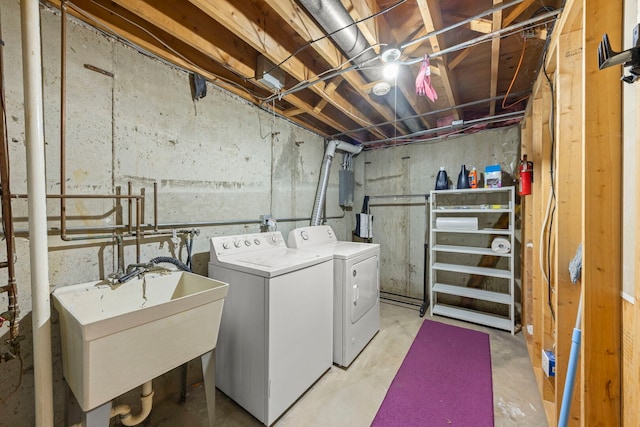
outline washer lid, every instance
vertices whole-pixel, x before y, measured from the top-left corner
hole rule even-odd
[[[213,265],[223,266],[234,270],[269,278],[293,272],[297,270],[309,267],[323,262],[332,260],[332,255],[329,253],[321,253],[284,248],[272,248],[259,251],[238,254],[234,256],[227,256],[216,260],[212,259]]]

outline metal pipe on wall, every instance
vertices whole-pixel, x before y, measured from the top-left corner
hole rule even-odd
[[[66,214],[66,200],[67,196],[66,189],[66,111],[67,53],[67,0],[61,0],[61,48],[60,55],[61,59],[60,110],[60,195],[47,195],[47,197],[60,197],[60,238],[64,241],[70,241],[112,238],[114,236],[93,236],[71,237],[67,235]],[[133,199],[145,196],[136,196],[132,195],[132,183],[128,182],[128,196],[124,196],[128,201],[128,226],[129,234],[133,235],[132,212]],[[105,195],[98,198],[120,198],[120,196]],[[94,198],[90,196],[84,196],[81,198]],[[137,252],[140,252],[139,247],[137,247]],[[139,244],[138,239],[135,243]]]
[[[8,278],[6,287],[0,288],[0,292],[7,292],[8,296],[9,327],[10,331],[8,342],[12,348],[12,354],[8,356],[11,358],[19,355],[19,309],[17,297],[17,286],[15,274],[15,245],[14,228],[11,201],[9,162],[9,151],[6,125],[6,118],[4,84],[0,84],[1,113],[0,116],[0,138],[2,138],[0,146],[0,184],[2,204],[2,222],[6,235],[5,237],[7,262],[0,262],[0,268],[7,268]],[[2,51],[3,47],[0,44],[0,72],[4,77],[4,65]],[[1,358],[6,355],[0,355]]]
[[[64,196],[66,193],[66,60],[67,20],[66,16],[67,12],[66,0],[62,0],[61,5],[61,67],[60,100],[60,194]],[[60,199],[60,207],[61,211],[60,220],[61,236],[62,240],[66,240],[66,201],[64,197]]]
[[[42,64],[40,30],[40,6],[38,0],[23,0],[20,3],[22,44],[25,125],[27,180],[27,186],[30,197],[28,201],[32,303],[35,411],[36,426],[48,427],[53,426],[53,400],[50,301],[46,204],[46,185],[45,168]]]
[[[458,44],[434,53],[430,55],[430,58],[434,58],[466,48],[486,41],[494,37],[498,37],[511,32],[518,30],[527,26],[533,26],[541,21],[553,19],[562,12],[562,8],[550,12],[536,16],[528,20],[520,22],[504,28]],[[326,73],[314,80],[295,86],[288,90],[284,90],[268,97],[261,102],[266,104],[277,98],[281,98],[288,95],[303,90],[320,82],[328,80],[347,72],[363,68],[368,64],[380,59],[380,54],[372,58],[358,62],[342,69],[335,71]],[[406,61],[397,61],[402,65],[410,65],[418,63],[422,61],[423,57],[418,58],[413,58]],[[403,117],[398,117],[398,121],[406,119]],[[442,30],[450,30],[449,26]],[[416,117],[416,115],[411,115],[407,117]]]
[[[71,199],[127,199],[131,205],[132,200],[139,200],[144,201],[144,197],[142,194],[138,195],[128,194],[130,195],[112,194],[47,194],[45,198],[57,198],[62,200]],[[70,233],[77,232],[82,228],[70,228],[65,226],[63,231],[62,223],[67,221],[62,216],[61,212],[61,221],[60,236],[61,240],[66,241],[96,240],[103,239],[111,239],[115,237],[112,234],[76,236],[70,236]],[[90,231],[96,233],[111,233],[125,228],[125,226],[114,226],[110,227],[84,227],[84,231]],[[133,230],[133,226],[131,223],[131,218],[129,218],[129,224],[126,225],[126,231],[129,235],[134,235]],[[29,199],[29,194],[12,194],[11,197],[18,199]],[[55,231],[51,227],[48,231]],[[140,225],[136,223],[136,228]]]
[[[323,205],[326,198],[326,193],[330,172],[331,163],[337,149],[354,154],[358,154],[362,151],[363,147],[336,140],[330,140],[327,145],[321,169],[321,173],[318,185],[310,223],[311,226],[315,226],[319,225],[323,210]]]
[[[359,61],[365,62],[377,57],[371,46],[355,24],[351,16],[343,4],[338,0],[300,0],[299,2],[340,48],[345,54],[348,59],[357,57]],[[403,123],[412,133],[424,128],[418,120],[405,118],[415,114],[413,108],[404,97],[383,97],[382,99],[388,106],[400,118],[399,122]],[[378,81],[382,75],[380,70],[363,69],[359,70],[369,82]]]

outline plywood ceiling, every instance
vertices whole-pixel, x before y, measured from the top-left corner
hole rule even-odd
[[[50,0],[49,4],[94,26],[198,75],[242,97],[322,135],[364,144],[370,147],[411,142],[458,132],[468,132],[487,127],[498,126],[518,121],[540,67],[546,41],[558,16],[561,0],[520,0],[500,2],[496,0],[295,0]],[[387,95],[377,95],[372,90],[375,84],[383,81],[381,53],[391,46],[399,47],[401,53],[398,77],[387,81],[392,88]],[[435,101],[416,94],[416,80],[425,54],[430,56],[431,83],[437,94]],[[283,87],[276,91],[256,77],[260,55],[278,66],[276,70],[267,65],[268,74],[275,78],[280,71],[284,77]]]

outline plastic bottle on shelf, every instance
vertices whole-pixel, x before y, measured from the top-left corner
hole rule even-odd
[[[469,182],[469,186],[473,189],[478,188],[477,177],[477,172],[475,167],[473,167],[471,171],[470,170],[468,178]]]
[[[448,179],[447,173],[444,166],[441,166],[436,178],[436,181],[435,190],[446,190],[449,188]]]
[[[465,165],[461,165],[461,170],[458,176],[457,184],[456,188],[459,189],[468,189],[469,187],[469,182],[468,175],[469,173]]]

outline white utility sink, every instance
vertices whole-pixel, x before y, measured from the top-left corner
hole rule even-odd
[[[179,272],[146,273],[142,279],[135,279],[119,285],[111,285],[104,281],[86,283],[58,288],[53,293],[55,307],[60,314],[64,376],[83,411],[88,411],[186,362],[214,349],[216,344],[224,301],[228,290],[228,284],[192,273]]]

